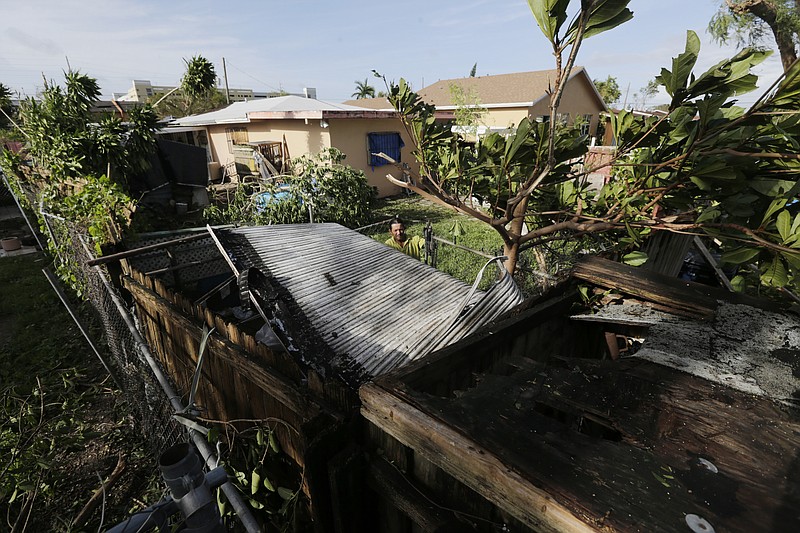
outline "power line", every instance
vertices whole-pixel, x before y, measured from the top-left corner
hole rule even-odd
[[[268,83],[253,76],[232,64],[230,61],[226,59],[226,65],[236,70],[252,79],[273,90],[277,92],[281,91],[283,88],[277,88]]]

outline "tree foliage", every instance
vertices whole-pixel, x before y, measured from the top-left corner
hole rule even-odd
[[[466,90],[460,85],[454,83],[449,86],[449,90],[452,103],[457,107],[454,112],[455,120],[455,124],[462,126],[468,126],[473,127],[478,126],[481,122],[483,117],[486,113],[486,108],[481,105],[480,99],[474,89]]]
[[[581,132],[555,121],[559,98],[582,40],[631,18],[626,0],[584,0],[577,15],[566,26],[568,1],[529,0],[534,16],[555,51],[558,74],[551,97],[551,121],[546,125],[523,120],[511,136],[490,135],[474,149],[450,131],[449,126],[435,120],[433,107],[423,102],[403,81],[391,87],[390,99],[407,127],[421,171],[411,184],[390,177],[390,181],[489,224],[503,239],[508,269],[514,271],[519,251],[553,241],[606,233],[616,236],[619,251],[626,254],[637,250],[656,230],[711,235],[723,242],[724,261],[745,267],[740,272],[758,271],[758,283],[772,287],[794,285],[800,262],[800,207],[794,202],[800,188],[796,177],[800,164],[796,155],[800,133],[800,66],[795,66],[748,110],[735,105],[733,97],[755,90],[757,80],[750,70],[770,54],[749,48],[701,73],[694,73],[701,43],[695,32],[688,32],[686,47],[656,79],[671,99],[666,117],[640,117],[624,110],[612,117],[611,125],[617,146],[612,179],[596,195],[586,188],[583,176],[594,169],[579,166],[586,149]],[[473,197],[491,205],[488,210],[476,206]],[[566,62],[560,58],[568,50]]]
[[[27,151],[34,164],[32,172],[22,172],[19,159],[4,152],[4,168],[17,186],[24,185],[48,211],[82,225],[94,239],[97,246],[116,238],[118,230],[126,228],[134,204],[127,194],[129,179],[149,169],[149,159],[155,148],[156,116],[149,107],[132,108],[125,123],[118,116],[94,114],[92,110],[101,93],[95,79],[75,71],[65,72],[64,88],[52,82],[47,84],[39,101],[29,97],[20,104],[19,123],[24,135]],[[68,265],[59,265],[60,274],[64,275]]]
[[[189,60],[183,59],[186,69],[179,85],[169,92],[152,96],[148,103],[157,110],[160,117],[181,117],[215,110],[223,107],[227,104],[225,96],[216,88],[217,75],[213,64],[204,57],[197,54]]]
[[[12,119],[13,108],[11,101],[12,92],[8,87],[1,83],[0,84],[0,128],[4,128],[9,126]]]
[[[350,95],[356,99],[374,98],[376,94],[375,92],[375,88],[370,85],[368,79],[365,78],[364,82],[356,81],[356,91]]]
[[[601,97],[607,106],[610,106],[618,102],[621,95],[617,80],[616,78],[609,75],[605,80],[592,80]]]
[[[210,206],[203,215],[212,223],[280,224],[312,222],[335,222],[353,228],[364,224],[368,220],[376,195],[374,187],[370,186],[364,173],[344,164],[345,155],[337,148],[330,148],[312,156],[300,156],[292,161],[293,174],[267,184],[247,184],[240,186],[226,206]]]
[[[709,31],[717,41],[724,43],[733,38],[739,46],[759,46],[771,37],[778,48],[784,70],[788,69],[797,58],[797,46],[800,41],[800,4],[795,0],[721,0],[719,9],[709,23]]]

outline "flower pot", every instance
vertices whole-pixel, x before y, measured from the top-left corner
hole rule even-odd
[[[21,247],[21,240],[17,237],[10,237],[6,238],[0,239],[0,244],[4,251],[10,251],[19,250]]]

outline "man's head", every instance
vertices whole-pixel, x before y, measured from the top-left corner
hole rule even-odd
[[[405,223],[398,217],[396,217],[390,221],[390,229],[392,237],[395,242],[401,243],[405,242],[406,238],[405,227]]]

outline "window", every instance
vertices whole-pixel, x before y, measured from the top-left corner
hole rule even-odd
[[[384,159],[374,154],[383,153],[398,162],[401,162],[401,149],[405,146],[399,133],[395,132],[380,132],[378,133],[368,133],[368,146],[370,166],[374,168],[390,163]]]
[[[247,145],[249,140],[248,135],[247,129],[242,127],[236,127],[232,128],[227,128],[225,129],[229,150],[235,145]]]
[[[586,114],[582,115],[579,115],[576,119],[580,125],[580,130],[582,135],[588,135],[589,133],[593,115],[591,114]]]

